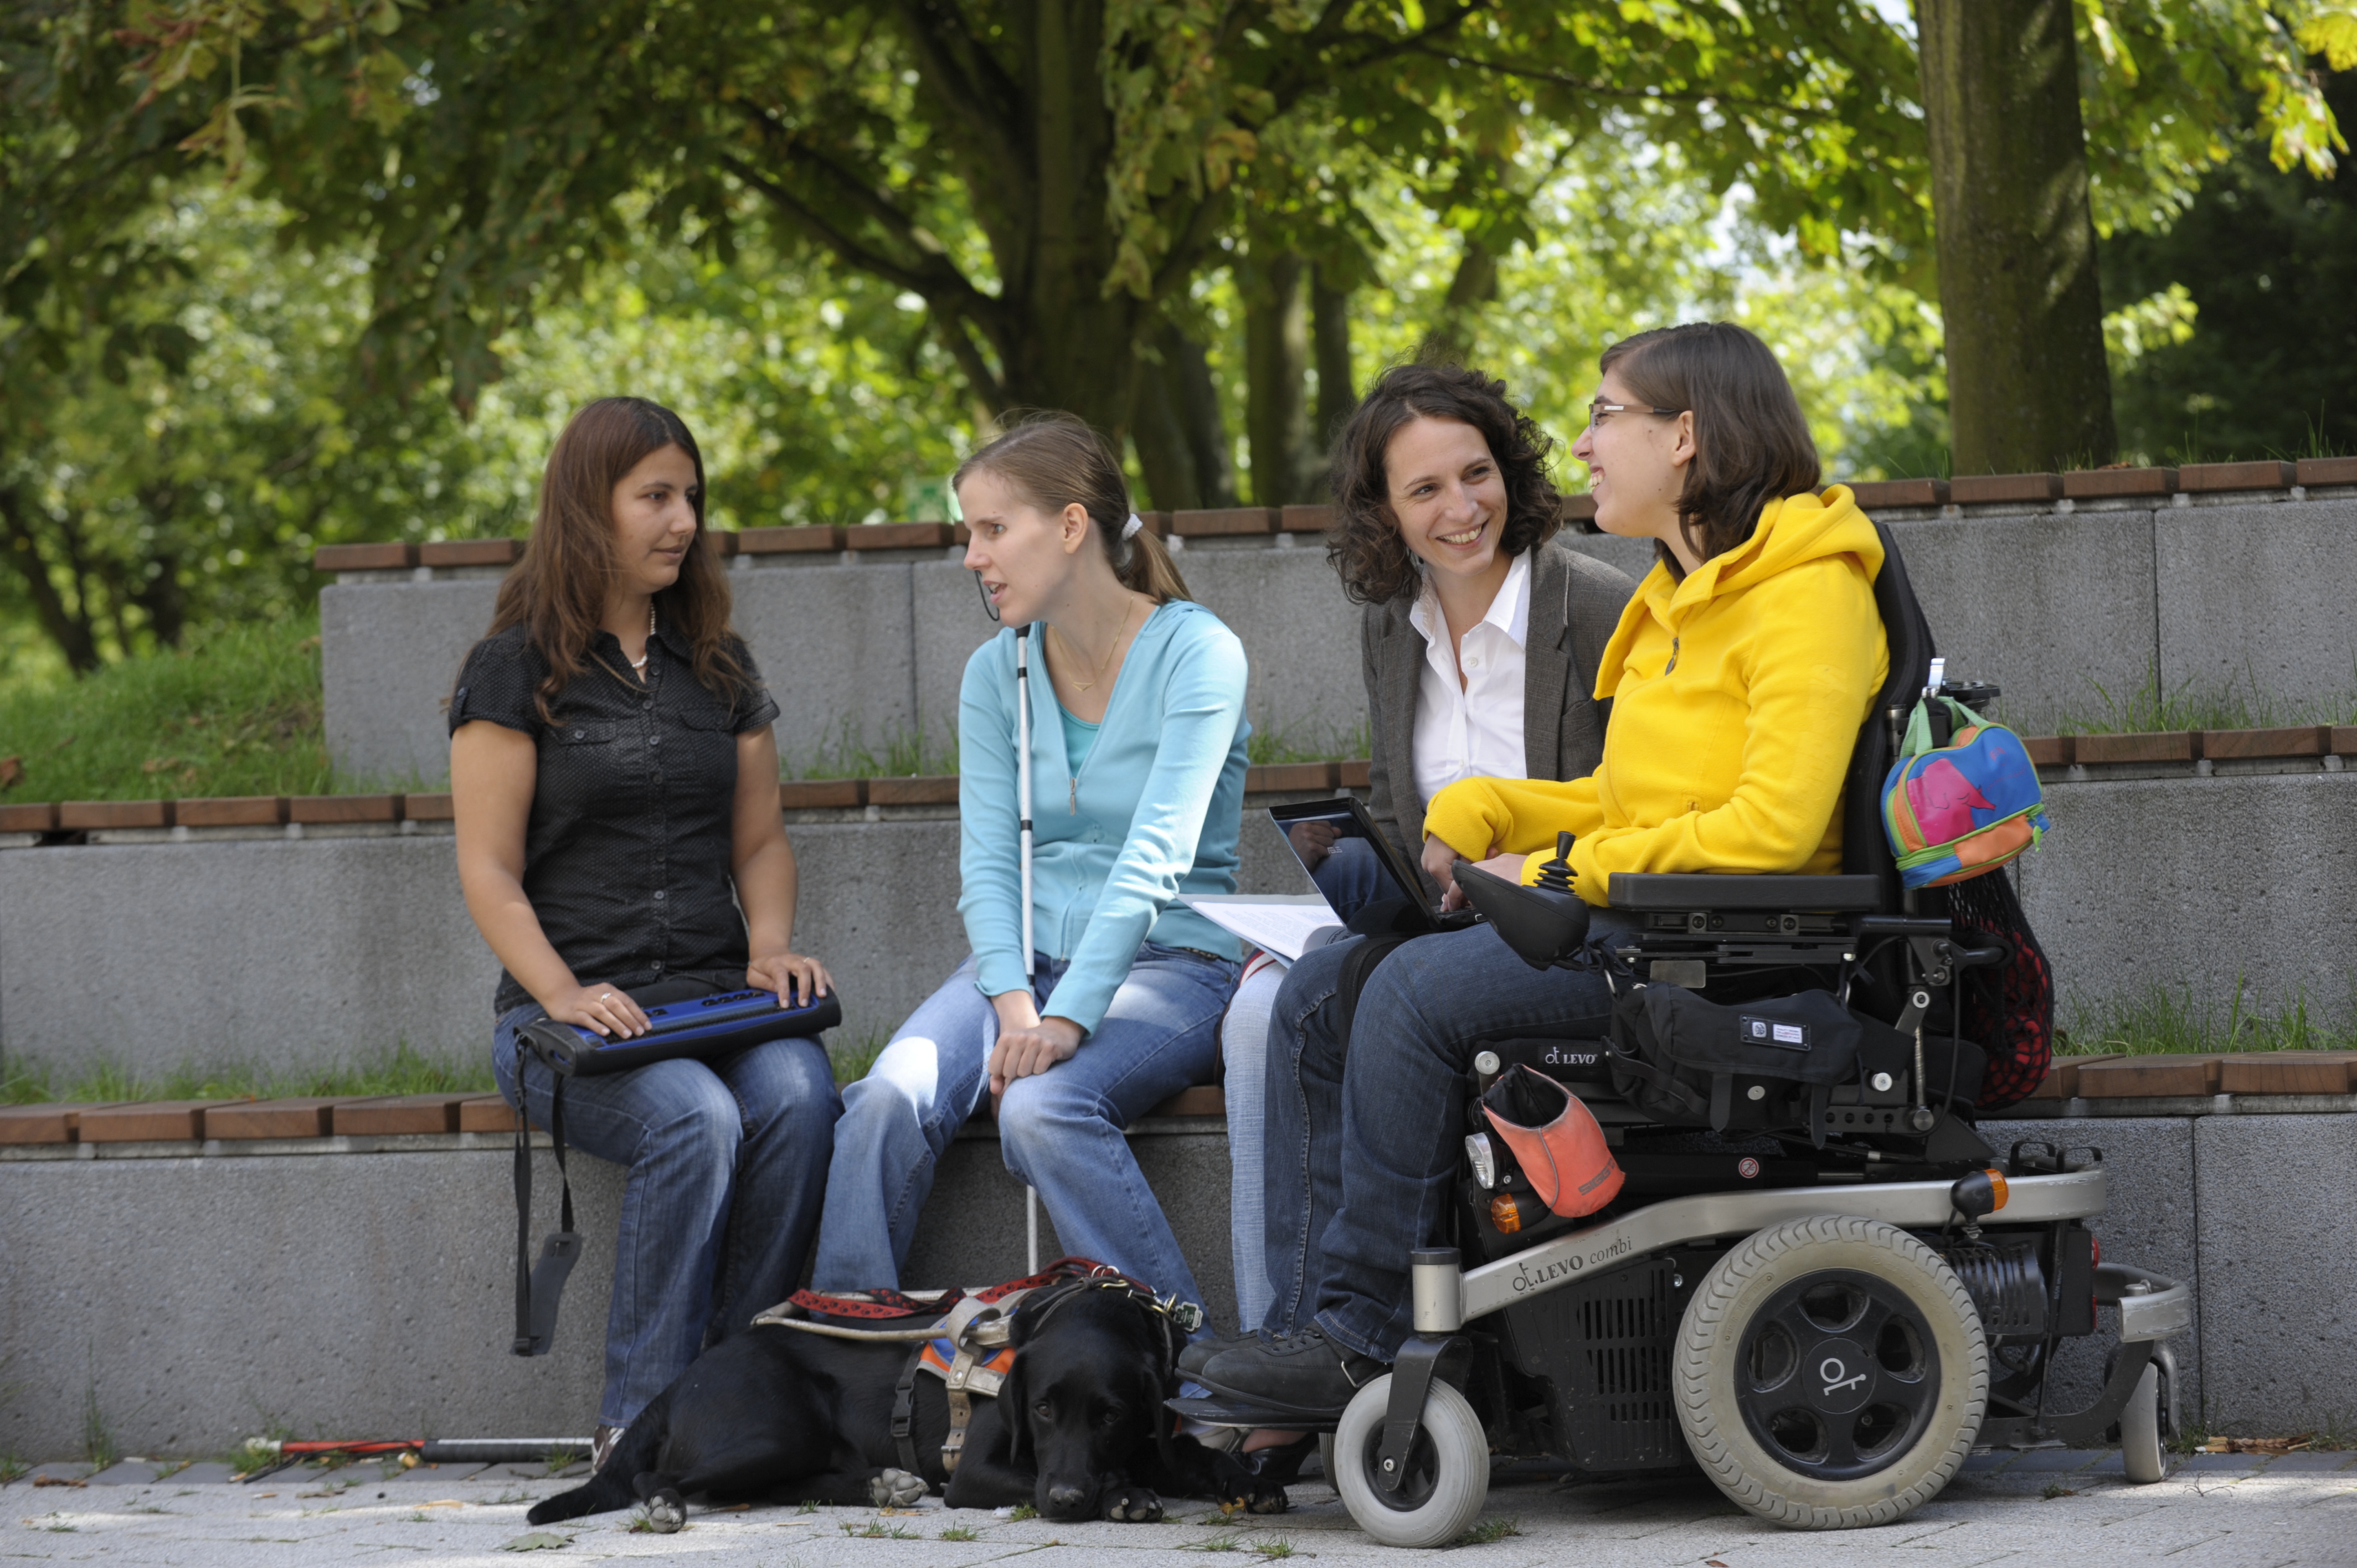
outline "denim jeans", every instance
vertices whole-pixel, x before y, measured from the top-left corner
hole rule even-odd
[[[711,1062],[676,1058],[615,1074],[572,1079],[564,1090],[565,1133],[567,1148],[628,1166],[617,1233],[599,1424],[623,1426],[688,1367],[704,1347],[788,1296],[796,1287],[817,1220],[840,1103],[825,1049],[813,1038],[775,1040]],[[544,1010],[530,1003],[499,1017],[494,1033],[494,1069],[502,1096],[541,1127],[548,1127],[554,1075],[538,1058],[520,1050],[519,1034]]]
[[[1288,969],[1280,960],[1252,968],[1237,987],[1222,1026],[1222,1051],[1229,1152],[1232,1165],[1231,1240],[1234,1286],[1241,1328],[1257,1327],[1265,1316],[1272,1295],[1267,1270],[1264,1200],[1265,1063],[1273,1007]]]
[[[1038,1190],[1065,1251],[1106,1262],[1165,1293],[1200,1303],[1202,1295],[1122,1132],[1130,1122],[1180,1090],[1213,1077],[1218,1023],[1241,967],[1231,961],[1150,943],[1143,946],[1103,1020],[1068,1061],[1008,1085],[997,1115],[1002,1155],[1007,1168]],[[821,1291],[898,1286],[941,1155],[988,1092],[987,1062],[999,1033],[995,1008],[975,986],[976,962],[971,956],[903,1025],[864,1078],[847,1088],[835,1141],[813,1280]],[[1037,954],[1034,999],[1043,1006],[1066,964]]]
[[[1361,994],[1349,1039],[1339,1035],[1338,981],[1351,941],[1308,951],[1289,971],[1275,1004],[1266,1061],[1265,1185],[1266,1270],[1274,1298],[1261,1326],[1279,1334],[1314,1324],[1340,1346],[1390,1362],[1413,1328],[1407,1254],[1417,1247],[1452,1244],[1448,1205],[1461,1158],[1466,1074],[1479,1040],[1515,1032],[1602,1034],[1611,998],[1606,981],[1593,972],[1529,967],[1486,925],[1411,940],[1383,960]],[[1613,918],[1598,910],[1591,930],[1621,929]]]

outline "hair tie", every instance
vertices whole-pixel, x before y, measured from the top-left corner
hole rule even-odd
[[[1128,517],[1120,535],[1120,540],[1125,542],[1140,532],[1144,526],[1142,520],[1136,513],[1133,512]]]

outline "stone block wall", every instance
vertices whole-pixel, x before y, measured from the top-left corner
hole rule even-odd
[[[2357,694],[2357,557],[2341,543],[2357,527],[2357,496],[2229,500],[2236,504],[1943,507],[1886,510],[1953,674],[1997,682],[2007,722],[2039,731],[2069,715],[2101,715],[2104,693],[2122,705],[2147,683],[2301,703]],[[872,748],[920,731],[938,754],[952,735],[959,679],[968,654],[994,631],[955,548],[737,556],[730,572],[737,619],[784,710],[780,749],[795,769],[847,741]],[[490,622],[497,568],[455,567],[343,574],[321,598],[328,741],[339,766],[356,777],[432,781],[447,773],[442,704],[467,649]],[[1314,532],[1197,541],[1177,557],[1197,596],[1237,630],[1253,661],[1250,717],[1302,746],[1348,737],[1365,719],[1356,607],[1344,599]],[[1577,534],[1574,545],[1640,579],[1652,564],[1650,542]]]

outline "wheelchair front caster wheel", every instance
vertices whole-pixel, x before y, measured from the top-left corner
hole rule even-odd
[[[1388,1374],[1361,1389],[1348,1407],[1331,1442],[1329,1477],[1356,1524],[1378,1542],[1398,1547],[1434,1548],[1453,1541],[1473,1524],[1485,1502],[1489,1481],[1489,1447],[1480,1422],[1463,1394],[1444,1380],[1432,1382],[1407,1463],[1408,1473],[1396,1491],[1384,1492],[1379,1483],[1379,1466],[1392,1381]]]
[[[2157,1364],[2147,1364],[2120,1416],[2120,1429],[2125,1473],[2131,1482],[2147,1485],[2164,1478],[2166,1460],[2161,1426],[2159,1391],[2160,1372]]]

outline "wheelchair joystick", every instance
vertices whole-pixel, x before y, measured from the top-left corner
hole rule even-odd
[[[1568,859],[1576,836],[1567,831],[1558,832],[1555,857],[1542,865],[1539,876],[1534,886],[1553,892],[1569,894],[1573,892],[1572,879],[1573,874]]]

